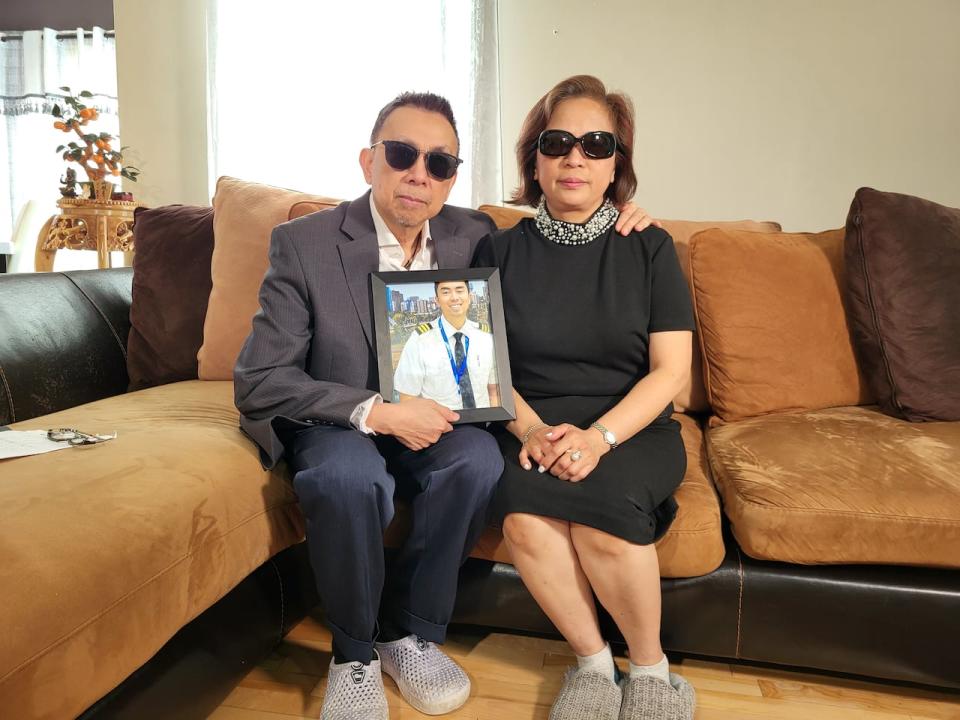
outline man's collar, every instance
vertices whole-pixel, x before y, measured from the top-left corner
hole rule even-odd
[[[400,245],[394,233],[390,230],[377,209],[372,193],[368,193],[369,205],[380,248],[396,246]],[[424,223],[421,233],[421,241],[419,246],[421,252],[431,238],[430,231],[430,223],[428,219]]]
[[[463,332],[470,328],[475,328],[480,326],[475,322],[467,318],[463,326],[458,330],[451,325],[441,313],[437,321],[443,323],[445,332],[447,333],[448,337],[451,337],[453,332]]]

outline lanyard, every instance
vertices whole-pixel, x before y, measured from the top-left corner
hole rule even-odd
[[[460,394],[460,383],[461,379],[467,370],[467,359],[469,350],[470,338],[464,333],[465,342],[464,345],[464,357],[462,363],[458,366],[455,361],[449,345],[449,341],[444,329],[442,320],[438,320],[438,324],[451,367],[455,382],[457,386],[458,394]]]

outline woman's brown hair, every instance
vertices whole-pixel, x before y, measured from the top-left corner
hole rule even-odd
[[[543,193],[538,181],[534,178],[539,136],[546,129],[549,119],[558,105],[567,100],[575,98],[587,98],[595,100],[607,108],[611,117],[617,144],[614,182],[606,189],[605,196],[619,206],[633,196],[637,183],[633,165],[634,110],[630,100],[624,93],[608,93],[606,87],[598,78],[588,75],[577,75],[562,81],[556,85],[537,102],[525,118],[515,150],[520,177],[519,185],[508,202],[512,204],[536,206]]]

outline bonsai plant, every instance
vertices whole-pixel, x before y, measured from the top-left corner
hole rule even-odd
[[[100,201],[111,199],[114,186],[106,176],[121,176],[135,182],[140,172],[138,168],[123,164],[123,146],[118,150],[112,147],[113,136],[105,132],[91,132],[86,128],[89,123],[98,119],[99,113],[95,108],[87,106],[84,101],[94,95],[88,91],[82,91],[74,96],[69,86],[59,88],[67,94],[64,100],[65,105],[54,104],[51,112],[55,118],[54,127],[66,133],[75,133],[80,142],[73,140],[57,147],[56,152],[61,153],[64,161],[78,163],[86,174],[93,189],[93,198]]]

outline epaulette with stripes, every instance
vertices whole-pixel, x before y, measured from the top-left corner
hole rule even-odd
[[[433,329],[432,325],[428,322],[425,323],[417,324],[416,331],[419,334],[423,334],[427,332],[432,329]]]

